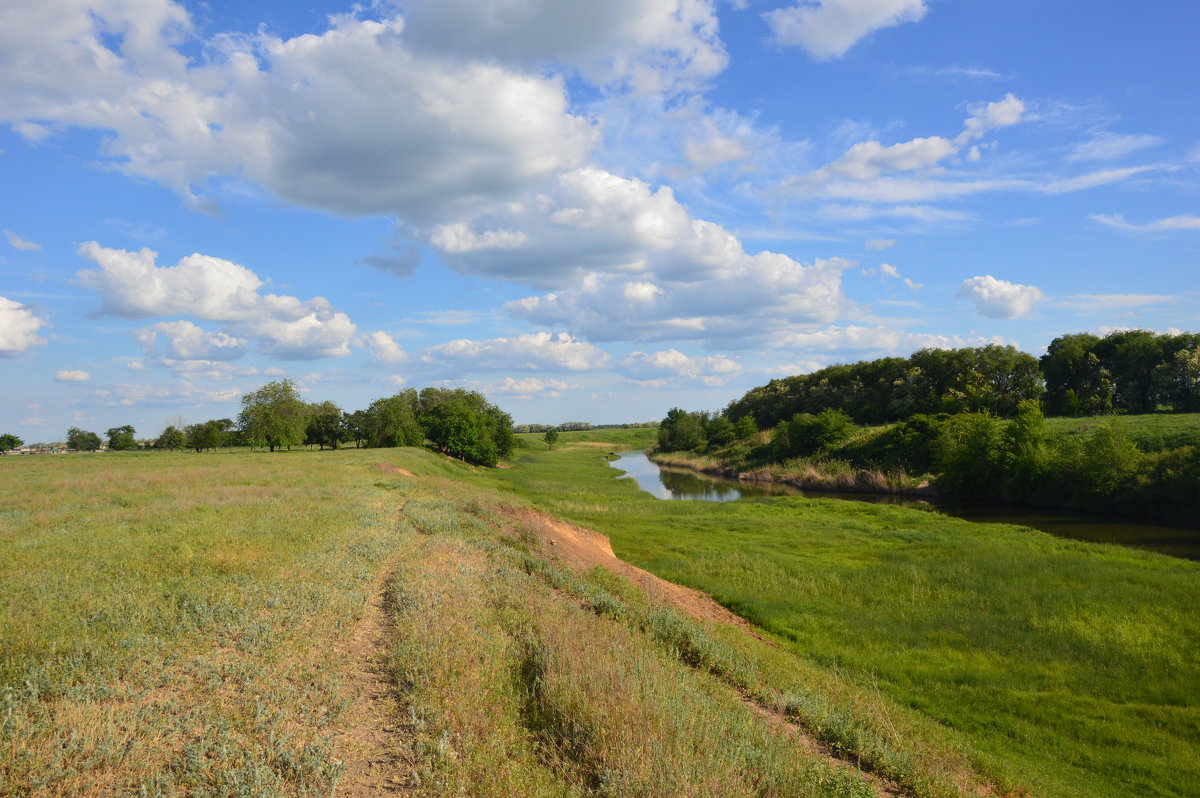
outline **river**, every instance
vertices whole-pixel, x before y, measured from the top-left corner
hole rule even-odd
[[[976,522],[998,522],[1031,527],[1057,536],[1094,542],[1114,543],[1148,549],[1183,558],[1200,560],[1200,530],[1136,520],[1058,510],[1047,510],[1013,505],[968,503],[949,500],[930,500],[909,496],[808,491],[776,483],[735,481],[684,469],[662,467],[650,460],[642,450],[622,453],[610,464],[636,481],[640,489],[662,500],[732,501],[747,498],[794,495],[823,499],[837,499],[906,506],[932,506],[943,514]]]

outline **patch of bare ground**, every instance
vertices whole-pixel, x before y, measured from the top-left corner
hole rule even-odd
[[[546,550],[577,570],[586,570],[600,566],[628,578],[654,600],[667,604],[696,619],[738,626],[752,632],[754,628],[741,617],[731,612],[701,591],[672,583],[617,558],[607,537],[595,531],[573,525],[536,510],[512,506],[499,506],[498,512],[523,528],[533,533],[545,544]]]
[[[378,574],[371,587],[371,594],[344,654],[347,663],[345,695],[350,702],[342,717],[340,727],[335,737],[335,756],[340,759],[344,768],[334,791],[335,798],[363,798],[409,794],[417,788],[412,776],[411,732],[388,663],[387,647],[391,630],[391,621],[387,610],[388,583],[394,569],[387,567]]]
[[[394,474],[409,477],[414,477],[415,475],[411,472],[405,469],[389,463],[381,462],[376,464],[379,471],[383,473]]]

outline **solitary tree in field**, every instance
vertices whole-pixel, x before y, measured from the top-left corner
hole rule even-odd
[[[242,396],[242,409],[238,419],[238,427],[246,444],[252,446],[266,446],[273,452],[280,447],[304,444],[308,415],[308,407],[300,398],[295,383],[288,379],[270,382],[258,390]]]
[[[73,427],[68,430],[66,442],[68,448],[80,451],[95,451],[99,449],[102,442],[100,438],[96,433]]]
[[[553,449],[559,438],[559,432],[555,429],[550,429],[545,432],[544,439],[549,449]]]
[[[8,451],[19,447],[23,444],[23,440],[16,436],[11,434],[0,435],[0,451]]]

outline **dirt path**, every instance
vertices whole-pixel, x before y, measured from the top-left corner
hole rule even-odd
[[[345,769],[334,790],[335,798],[368,798],[408,794],[415,789],[409,743],[412,737],[388,665],[387,645],[390,638],[391,624],[387,608],[389,582],[394,572],[394,564],[388,564],[372,582],[370,598],[343,654],[347,663],[345,696],[352,702],[343,715],[340,728],[335,737],[335,756],[342,761]]]
[[[384,462],[381,462],[376,464],[379,471],[384,473],[395,474],[408,477],[414,477],[413,473],[396,465]]]

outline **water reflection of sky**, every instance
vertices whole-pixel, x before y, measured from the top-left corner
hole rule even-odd
[[[640,451],[624,452],[610,465],[625,472],[625,477],[634,479],[640,489],[660,499],[671,500],[730,501],[746,496],[795,495],[824,500],[836,499],[911,506],[933,506],[941,513],[974,522],[997,522],[1031,527],[1062,537],[1095,542],[1104,542],[1141,547],[1180,557],[1200,560],[1200,529],[1056,510],[1049,511],[1017,506],[917,499],[911,496],[853,494],[803,491],[786,486],[757,483],[738,483],[689,471],[661,468]]]
[[[626,473],[625,478],[633,478],[641,489],[660,499],[673,500],[729,501],[739,499],[743,492],[731,484],[709,480],[690,472],[665,470],[649,460],[643,451],[625,452],[611,464]]]

